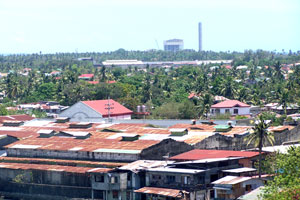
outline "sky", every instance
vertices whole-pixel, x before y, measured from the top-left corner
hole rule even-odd
[[[184,39],[184,48],[198,50],[198,22],[202,22],[202,42],[203,50],[222,51],[243,51],[247,49],[260,49],[281,52],[284,48],[286,52],[290,50],[295,51],[300,50],[300,0],[294,0],[0,0],[0,54],[15,53],[40,53],[73,52],[99,52],[114,51],[121,48],[128,50],[138,50],[163,49],[163,41],[175,38]]]

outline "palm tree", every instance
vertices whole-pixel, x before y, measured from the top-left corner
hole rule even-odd
[[[233,78],[231,77],[227,77],[221,84],[220,93],[221,95],[227,97],[225,98],[234,99],[236,97],[237,91],[236,84]]]
[[[280,97],[279,101],[281,102],[279,102],[282,107],[284,111],[284,114],[287,115],[287,109],[289,102],[289,90],[286,89],[282,89],[281,94],[280,92]]]
[[[252,129],[253,132],[248,136],[246,138],[248,141],[247,145],[254,143],[255,146],[259,148],[259,178],[261,178],[261,159],[262,148],[265,143],[266,142],[270,143],[272,146],[274,142],[274,135],[270,132],[267,130],[270,125],[264,118],[262,113],[258,118],[255,123],[255,125]]]

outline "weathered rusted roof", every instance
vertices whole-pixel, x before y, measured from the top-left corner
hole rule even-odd
[[[108,168],[116,167],[120,167],[128,164],[129,163],[111,162],[104,162],[90,161],[72,160],[54,159],[34,158],[28,158],[10,157],[0,157],[0,164],[3,163],[7,162],[14,163],[20,163],[39,164],[47,164],[73,166],[78,166],[76,165],[85,166],[97,166],[97,167],[101,166],[110,167]]]
[[[165,188],[149,187],[144,187],[139,189],[134,191],[134,192],[139,193],[151,194],[155,194],[163,196],[171,197],[176,198],[182,198],[182,194],[187,192],[181,190],[171,189]]]
[[[77,173],[82,174],[87,173],[91,170],[92,170],[96,168],[85,167],[77,167],[69,166],[53,165],[37,164],[33,164],[15,163],[0,163],[0,170],[2,167],[2,169],[6,168],[7,169],[12,169],[31,170],[52,171],[59,171],[64,172]],[[99,172],[105,173],[111,171],[111,169],[109,168],[97,168],[96,167],[98,173]]]

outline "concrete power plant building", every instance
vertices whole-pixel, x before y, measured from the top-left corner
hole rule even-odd
[[[199,41],[199,51],[202,51],[202,24],[200,21],[198,24],[198,35],[199,39],[198,37]]]
[[[173,52],[183,50],[183,40],[179,39],[170,39],[172,40],[168,40],[164,41],[164,50],[167,51],[175,51]]]

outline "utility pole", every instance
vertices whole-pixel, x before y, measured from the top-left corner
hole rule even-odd
[[[110,103],[110,97],[108,97],[108,102],[109,103],[105,104],[105,109],[109,110],[108,111],[108,122],[112,122],[111,118],[110,117],[110,113],[111,115],[110,110],[113,109],[115,108],[111,106],[115,105],[112,103]]]

